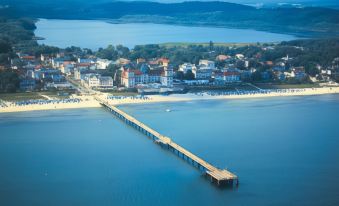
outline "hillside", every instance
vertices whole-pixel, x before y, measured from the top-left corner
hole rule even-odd
[[[1,14],[10,16],[21,17],[49,18],[60,19],[108,19],[115,23],[132,22],[145,22],[174,24],[197,25],[226,27],[233,28],[246,28],[273,32],[293,34],[301,36],[339,36],[339,10],[318,7],[296,8],[267,8],[257,9],[253,7],[238,4],[223,2],[202,2],[166,3],[146,2],[122,2],[118,1],[114,2],[106,3],[102,1],[95,3],[80,3],[76,0],[71,2],[65,3],[65,1],[38,3],[34,1],[29,3],[11,4],[9,8],[2,9]]]

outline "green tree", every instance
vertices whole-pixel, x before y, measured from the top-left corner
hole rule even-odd
[[[183,71],[177,71],[176,74],[176,78],[180,80],[182,80],[186,77],[185,76]]]
[[[18,74],[14,72],[11,70],[7,69],[7,70],[0,71],[0,91],[5,92],[14,92],[18,89],[19,85],[19,78]]]
[[[195,78],[193,72],[190,70],[188,70],[184,76],[186,80],[194,80]]]
[[[211,52],[214,48],[214,44],[213,41],[210,41],[209,44],[209,49]]]
[[[0,53],[8,53],[12,51],[12,47],[11,43],[7,41],[4,39],[0,39]]]
[[[261,72],[259,71],[255,71],[252,75],[251,77],[252,81],[257,82],[262,80]]]

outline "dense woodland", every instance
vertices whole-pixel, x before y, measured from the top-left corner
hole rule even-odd
[[[24,18],[15,19],[0,17],[0,64],[9,64],[9,58],[13,57],[14,53],[13,53],[15,49],[19,49],[23,47],[29,47],[38,45],[35,40],[34,42],[34,37],[35,23],[32,19]]]
[[[35,24],[32,19],[23,18],[15,19],[0,17],[0,67],[8,68],[10,63],[10,59],[15,58],[15,51],[23,47],[33,47],[37,45],[36,41],[33,40],[34,36]],[[15,72],[11,70],[7,69],[2,69],[0,72],[0,91],[12,92],[15,91],[19,84],[19,75]]]
[[[208,2],[200,2],[196,1],[177,3],[164,3],[140,1],[117,1],[103,0],[93,1],[65,0],[56,1],[48,0],[41,1],[35,0],[30,1],[20,0],[8,0],[9,8],[3,8],[0,12],[6,15],[14,17],[23,17],[65,19],[108,19],[114,22],[144,22],[174,24],[197,25],[204,25],[233,28],[241,28],[261,30],[282,33],[296,34],[302,36],[312,36],[316,35],[325,36],[339,35],[339,10],[316,7],[294,8],[265,8],[257,9],[253,7],[244,5],[231,3],[214,1]]]

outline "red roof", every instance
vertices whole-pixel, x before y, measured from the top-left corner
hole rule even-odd
[[[222,61],[230,58],[230,56],[226,55],[218,55],[216,59],[221,60]]]
[[[152,65],[158,64],[158,61],[156,60],[151,60],[148,62],[151,66]]]
[[[131,70],[131,72],[132,72],[136,75],[142,75],[142,72],[139,70]]]
[[[231,71],[226,71],[228,72],[224,72],[223,75],[226,76],[235,76],[239,75],[239,72]]]
[[[41,69],[42,67],[42,65],[36,65],[35,68],[37,70]]]
[[[64,61],[63,65],[64,64],[65,65],[72,64],[72,61]]]
[[[269,65],[273,65],[273,62],[271,61],[266,61],[266,64]]]
[[[92,64],[90,63],[78,63],[77,66],[90,66]]]
[[[220,76],[236,76],[240,75],[239,72],[233,71],[229,71],[223,72],[217,71],[219,72],[215,72],[215,75]]]
[[[127,78],[129,72],[130,73],[131,72],[135,74],[133,75],[142,75],[143,74],[140,70],[136,70],[128,69],[129,70],[124,70],[122,73],[122,77],[125,78]]]
[[[23,56],[20,58],[27,60],[35,60],[35,56]]]
[[[165,58],[161,58],[160,61],[164,63],[169,63],[169,59]]]

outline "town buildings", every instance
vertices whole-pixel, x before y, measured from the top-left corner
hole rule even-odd
[[[89,88],[94,89],[98,89],[102,90],[109,89],[113,89],[113,78],[108,76],[102,76],[98,74],[94,74],[90,73],[85,75],[84,76],[81,80],[81,84]]]
[[[216,84],[234,83],[236,83],[240,82],[240,73],[236,70],[226,70],[222,71],[219,71],[215,72],[214,77]]]
[[[166,59],[161,59],[158,66],[157,67],[153,67],[149,69],[146,69],[146,67],[142,65],[139,70],[130,66],[122,66],[121,69],[121,83],[124,87],[129,88],[133,88],[137,86],[138,85],[147,84],[158,83],[165,87],[169,87],[169,88],[173,87],[173,73],[174,75],[173,68],[169,65],[169,61]]]
[[[109,65],[113,63],[114,62],[106,59],[97,59],[96,61],[97,69],[102,69],[100,70],[105,69],[107,69]]]
[[[185,74],[189,71],[190,71],[194,72],[192,71],[196,70],[196,68],[195,64],[187,63],[183,63],[185,64],[180,65],[178,71],[180,71],[184,73]]]
[[[187,63],[180,65],[178,71],[180,71],[184,73],[185,74],[187,74],[188,71],[190,71],[194,74],[194,78],[200,80],[205,79],[209,79],[212,77],[212,73],[215,69],[215,65],[214,61],[205,60],[201,60],[200,59],[199,64],[197,67],[195,64]]]
[[[198,67],[195,68],[197,69],[193,71],[196,80],[197,79],[201,80],[206,79],[210,79],[212,76],[212,72],[216,69],[215,67],[215,63],[214,61],[204,60],[200,60],[199,63]]]
[[[213,70],[208,68],[200,68],[192,71],[194,75],[195,79],[201,80],[205,79],[209,79],[213,76],[212,75]]]
[[[307,73],[306,75],[304,67],[294,67],[290,69],[290,72],[284,72],[284,74],[286,77],[286,78],[290,79],[292,78],[296,80],[302,80],[306,78],[307,77]]]
[[[24,78],[26,79],[22,79],[20,82],[20,90],[27,91],[33,91],[36,87],[36,83],[35,79],[29,78]]]
[[[133,90],[143,88],[156,89],[163,88],[175,88],[198,85],[203,85],[210,86],[216,84],[229,84],[243,82],[277,82],[282,83],[307,82],[310,80],[313,82],[328,82],[338,78],[339,69],[339,58],[334,59],[331,66],[315,65],[315,75],[308,74],[310,69],[302,67],[292,67],[295,57],[291,55],[287,55],[273,60],[266,58],[262,58],[262,54],[259,50],[250,57],[237,51],[232,53],[221,54],[207,53],[202,56],[207,59],[194,60],[194,62],[185,62],[179,65],[177,62],[170,64],[167,58],[151,58],[149,59],[137,57],[133,59],[121,58],[110,60],[97,58],[96,56],[84,54],[69,54],[60,52],[56,54],[42,54],[38,57],[19,53],[17,59],[11,59],[11,68],[20,74],[20,88],[23,90],[31,90],[38,86],[45,89],[47,85],[61,88],[66,87],[66,78],[73,78],[88,87],[95,89],[108,89],[113,88],[113,85],[123,90],[123,87]],[[266,47],[265,49],[270,51],[274,50],[274,48]]]

